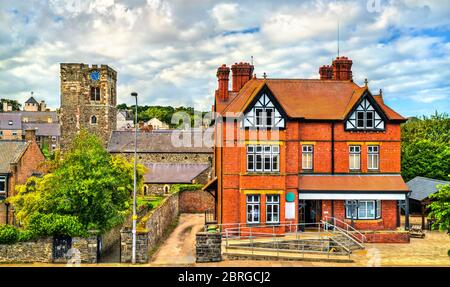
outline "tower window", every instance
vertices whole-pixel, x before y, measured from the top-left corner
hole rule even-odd
[[[97,124],[97,118],[95,115],[91,117],[91,124]]]
[[[91,87],[91,91],[90,98],[91,96],[91,101],[100,101],[100,88],[98,87]]]

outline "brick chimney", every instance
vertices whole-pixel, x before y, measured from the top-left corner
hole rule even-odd
[[[25,132],[25,138],[26,142],[32,142],[36,140],[36,130],[34,129],[26,129]]]
[[[251,79],[253,74],[254,66],[247,63],[240,62],[239,64],[237,63],[231,66],[232,76],[232,91],[237,92]]]
[[[333,61],[332,65],[333,71],[333,79],[336,80],[340,80],[345,81],[349,80],[351,81],[353,80],[351,66],[352,68],[352,60],[351,60],[346,57],[342,56],[343,57],[338,57],[334,60]]]
[[[223,101],[227,101],[229,98],[229,92],[228,88],[229,84],[229,78],[230,68],[223,64],[222,66],[218,68],[217,72],[218,84],[218,90],[216,90],[216,96],[217,94],[219,100]]]
[[[328,65],[323,65],[325,66],[320,67],[319,72],[321,81],[322,80],[332,80],[333,78],[333,67]]]

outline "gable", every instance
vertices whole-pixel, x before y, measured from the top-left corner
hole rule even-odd
[[[285,128],[286,117],[284,112],[279,104],[273,96],[268,88],[264,87],[248,106],[244,112],[244,115],[241,122],[241,126],[245,128]]]
[[[385,130],[386,121],[387,119],[382,110],[377,103],[370,94],[371,93],[366,92],[355,105],[348,115],[346,119],[344,124],[346,130]]]

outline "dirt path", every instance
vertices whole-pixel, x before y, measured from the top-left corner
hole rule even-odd
[[[178,225],[163,244],[154,255],[150,263],[152,265],[190,265],[195,263],[195,234],[203,228],[204,222],[204,214],[181,214],[180,216]]]

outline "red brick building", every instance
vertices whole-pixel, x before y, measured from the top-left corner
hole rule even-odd
[[[0,224],[6,224],[4,223],[14,224],[14,215],[13,211],[8,203],[5,203],[5,199],[11,196],[15,195],[15,188],[17,185],[24,184],[30,176],[42,174],[41,165],[45,159],[36,140],[35,130],[26,130],[25,140],[6,140],[0,141]]]
[[[218,88],[215,94],[214,111],[221,115],[215,123],[215,167],[216,179],[208,185],[206,189],[216,188],[216,215],[218,223],[274,224],[286,222],[312,223],[332,217],[342,220],[361,230],[392,230],[400,226],[399,205],[407,199],[408,189],[400,174],[400,125],[406,119],[384,104],[382,93],[373,96],[367,85],[359,86],[352,80],[352,61],[345,57],[337,57],[330,66],[324,66],[319,69],[320,79],[285,79],[257,78],[253,74],[253,66],[247,63],[232,64],[232,89],[228,89],[230,69],[225,64],[217,69]]]

